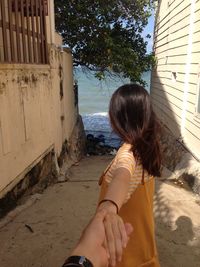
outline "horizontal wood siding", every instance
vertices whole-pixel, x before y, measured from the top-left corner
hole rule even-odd
[[[184,93],[186,77],[186,69],[188,54],[188,46],[190,30],[191,8],[191,0],[179,0],[169,1],[161,0],[157,12],[154,39],[154,49],[157,61],[156,66],[152,72],[151,96],[155,110],[162,121],[173,131],[176,136],[181,136],[181,131],[182,113]],[[192,49],[190,70],[189,77],[189,85],[187,99],[186,111],[185,132],[183,137],[192,150],[195,143],[198,148],[200,145],[200,119],[198,119],[196,115],[197,93],[198,75],[200,71],[200,0],[195,1],[195,16],[192,43]],[[190,144],[190,139],[192,140]]]

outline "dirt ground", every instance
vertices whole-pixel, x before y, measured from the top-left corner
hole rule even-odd
[[[96,204],[98,196],[98,178],[105,167],[112,158],[108,156],[84,158],[78,165],[71,168],[71,175],[68,182],[56,184],[46,189],[42,195],[37,195],[35,200],[10,213],[3,221],[0,221],[0,267],[60,267],[67,256],[69,251],[77,241],[81,231],[95,211]],[[156,181],[155,207],[156,233],[159,254],[162,267],[200,267],[200,202],[199,198],[190,192],[165,182]]]

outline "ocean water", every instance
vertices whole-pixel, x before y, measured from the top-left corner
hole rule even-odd
[[[79,88],[79,111],[81,115],[105,112],[107,112],[110,98],[113,92],[120,86],[126,83],[130,83],[128,79],[118,78],[113,78],[109,77],[105,80],[107,81],[102,81],[102,82],[95,78],[91,71],[86,73],[85,73],[80,69],[76,69],[74,73],[75,79],[77,80]],[[150,89],[150,72],[146,72],[145,74],[144,72],[143,79],[147,82],[148,86],[146,88],[148,92]]]
[[[83,121],[86,134],[93,134],[95,138],[100,135],[104,135],[105,139],[105,144],[117,148],[120,146],[121,141],[113,132],[110,126],[108,115],[108,107],[111,96],[114,91],[120,86],[126,83],[130,83],[128,79],[118,78],[114,78],[108,77],[105,81],[101,82],[97,79],[96,79],[92,73],[84,73],[81,69],[77,69],[74,74],[75,78],[78,82],[79,100],[79,112],[82,116]],[[147,82],[148,86],[145,88],[148,92],[150,89],[150,71],[143,74],[143,79]]]

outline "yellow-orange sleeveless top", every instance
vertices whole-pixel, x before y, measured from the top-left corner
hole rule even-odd
[[[123,253],[122,261],[115,266],[120,267],[158,267],[160,266],[157,254],[155,239],[154,228],[153,206],[154,184],[154,178],[152,177],[148,179],[145,179],[144,183],[138,183],[133,193],[129,196],[128,200],[124,203],[120,210],[119,214],[122,218],[124,222],[128,222],[131,223],[134,229],[127,246]],[[100,200],[104,198],[106,192],[109,185],[109,177],[107,177],[108,169],[107,169],[105,175],[104,173],[100,179],[101,189],[100,196]],[[137,165],[135,167],[137,170]]]
[[[149,176],[147,172],[145,170],[143,174],[143,168],[140,162],[136,162],[136,161],[131,150],[132,146],[130,145],[132,144],[124,143],[119,149],[115,157],[112,161],[111,163],[106,170],[106,174],[105,179],[107,183],[110,183],[114,177],[114,174],[117,169],[122,167],[129,171],[130,175],[129,189],[128,190],[126,198],[124,202],[125,203],[126,203],[138,186],[138,185],[142,183],[142,177],[143,177],[145,181],[149,180]]]

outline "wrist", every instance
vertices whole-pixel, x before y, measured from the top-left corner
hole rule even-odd
[[[94,253],[90,253],[90,249],[85,245],[78,244],[73,250],[70,254],[70,257],[78,255],[82,255],[83,256],[91,262],[92,263],[91,267],[92,265],[93,267],[93,263],[95,259],[93,259],[93,255],[92,254]]]
[[[77,255],[73,255],[68,258],[67,259],[63,265],[62,267],[73,267],[71,266],[76,267],[93,267],[93,265],[91,261],[87,258],[84,256],[78,256],[83,254],[75,254]]]
[[[117,214],[118,214],[119,210],[119,208],[117,204],[117,203],[110,199],[104,199],[100,201],[98,207],[99,210],[104,209],[105,209],[109,212],[111,212]]]

